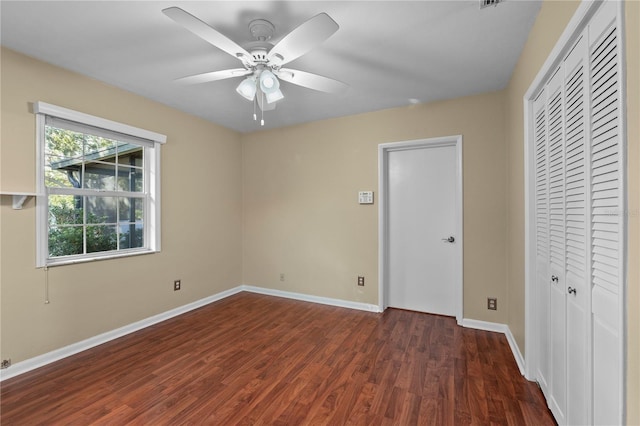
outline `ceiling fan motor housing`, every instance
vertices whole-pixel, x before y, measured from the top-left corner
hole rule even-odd
[[[250,53],[253,59],[256,64],[265,64],[268,62],[267,55],[269,51],[272,46],[267,43],[261,43],[257,45],[259,43],[251,43],[246,47],[248,52]]]

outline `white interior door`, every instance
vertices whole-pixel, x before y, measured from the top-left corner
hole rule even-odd
[[[454,145],[432,147],[424,146],[411,149],[395,150],[388,153],[388,200],[389,282],[388,305],[392,307],[451,316],[457,315],[456,266],[456,217],[457,153]]]

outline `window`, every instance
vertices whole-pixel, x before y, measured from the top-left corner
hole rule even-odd
[[[38,241],[37,266],[48,266],[154,252],[160,250],[160,172],[160,145],[166,141],[166,136],[44,103],[39,102],[33,105],[36,116],[38,161],[37,174],[38,194],[37,201]]]

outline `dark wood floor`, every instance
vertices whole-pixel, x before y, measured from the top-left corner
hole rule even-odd
[[[247,293],[242,293],[6,381],[1,386],[1,425],[70,424],[150,424],[256,424],[297,425],[302,424],[421,425],[508,425],[553,425],[554,421],[537,386],[521,377],[504,335],[458,327],[453,318],[389,309],[382,315]]]

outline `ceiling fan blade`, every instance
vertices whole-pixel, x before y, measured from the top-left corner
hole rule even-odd
[[[216,47],[237,58],[248,62],[253,63],[252,57],[245,49],[198,18],[178,7],[170,7],[162,10],[164,14],[177,23]]]
[[[194,84],[205,83],[220,80],[236,77],[239,77],[251,74],[253,71],[242,68],[235,69],[230,69],[204,73],[180,78],[174,81],[184,84]]]
[[[271,49],[267,56],[267,60],[273,64],[279,66],[287,63],[301,56],[326,40],[339,29],[339,25],[326,13],[320,13],[302,24],[290,32]]]
[[[341,94],[348,90],[349,86],[343,82],[319,75],[303,71],[291,69],[282,68],[274,72],[281,80],[304,87],[323,92],[335,94]]]

